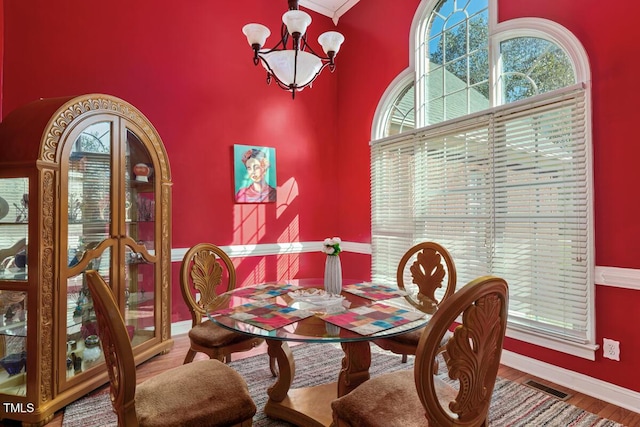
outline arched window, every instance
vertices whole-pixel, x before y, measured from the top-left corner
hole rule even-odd
[[[594,265],[589,71],[586,53],[575,37],[560,25],[536,17],[496,23],[497,0],[427,0],[419,6],[412,29],[415,56],[412,60],[413,81],[397,79],[378,107],[372,133],[372,276],[375,281],[394,282],[397,262],[411,245],[424,240],[438,241],[450,250],[457,266],[459,288],[479,275],[493,274],[505,278],[510,285],[509,336],[590,359],[595,358],[594,305]],[[415,125],[406,126],[411,116]]]

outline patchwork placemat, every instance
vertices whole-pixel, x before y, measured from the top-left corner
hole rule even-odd
[[[385,285],[376,284],[368,282],[363,282],[361,283],[344,285],[342,289],[347,292],[375,301],[405,296],[406,292],[399,289],[390,287]]]
[[[276,297],[299,289],[298,286],[283,282],[273,282],[271,283],[267,283],[241,288],[236,289],[232,291],[232,295],[234,296],[251,299],[262,300]]]
[[[325,321],[357,333],[363,335],[369,335],[417,320],[425,316],[425,314],[420,312],[416,312],[380,303],[375,303],[371,305],[359,307],[347,310],[341,313],[330,315],[322,317]]]
[[[306,318],[312,316],[312,312],[265,301],[256,301],[233,308],[216,311],[211,315],[216,316],[227,316],[236,320],[253,325],[266,330],[271,331]]]

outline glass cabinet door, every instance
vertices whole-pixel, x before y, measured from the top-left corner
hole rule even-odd
[[[28,233],[28,209],[29,193],[28,186],[29,182],[27,178],[5,178],[0,180],[0,280],[26,281],[28,270],[26,252]]]
[[[92,124],[84,129],[76,139],[69,155],[69,163],[67,179],[67,245],[67,311],[66,374],[67,378],[74,377],[99,362],[103,361],[97,336],[97,327],[91,299],[84,274],[85,270],[97,270],[108,282],[111,276],[111,262],[113,258],[112,219],[112,148],[113,122],[107,121]]]
[[[125,239],[125,275],[124,282],[127,287],[125,291],[125,320],[134,346],[144,342],[155,337],[155,278],[156,267],[155,246],[156,242],[155,215],[155,180],[152,159],[144,144],[132,130],[126,129],[124,173],[125,203],[125,235],[131,239]]]
[[[21,290],[27,285],[28,271],[27,245],[28,241],[28,218],[29,178],[20,177],[18,178],[0,178],[0,393],[21,396],[26,396],[27,322],[27,289]]]

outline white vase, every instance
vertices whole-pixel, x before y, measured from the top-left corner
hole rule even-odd
[[[326,292],[330,294],[340,294],[342,289],[342,273],[340,257],[336,255],[328,255],[326,258],[324,278],[324,287]]]

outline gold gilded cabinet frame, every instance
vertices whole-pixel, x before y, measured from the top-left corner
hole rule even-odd
[[[51,117],[44,130],[37,161],[38,177],[42,198],[38,203],[41,214],[35,231],[42,236],[39,248],[40,269],[39,292],[41,299],[37,305],[41,308],[37,321],[39,325],[39,345],[37,357],[41,359],[40,370],[36,374],[39,378],[39,402],[45,404],[54,398],[56,379],[54,361],[55,346],[53,341],[56,334],[54,330],[54,318],[58,308],[55,302],[54,293],[61,291],[55,287],[59,280],[59,273],[56,269],[56,212],[59,207],[60,163],[62,155],[61,143],[76,120],[95,114],[106,113],[127,119],[137,126],[151,143],[151,156],[161,165],[156,171],[160,179],[161,227],[162,256],[160,260],[161,278],[159,298],[166,303],[161,304],[161,315],[160,334],[162,342],[170,340],[170,309],[169,302],[171,298],[170,281],[171,226],[170,222],[171,202],[171,185],[170,170],[165,149],[157,132],[139,110],[122,100],[112,96],[101,94],[88,94],[71,99],[59,107]],[[59,405],[54,404],[55,411]],[[44,408],[44,412],[51,410]]]

